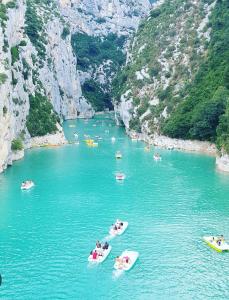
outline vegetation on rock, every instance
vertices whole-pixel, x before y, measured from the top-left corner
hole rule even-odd
[[[26,125],[29,132],[32,137],[37,136],[43,136],[50,133],[55,133],[57,130],[56,123],[59,122],[59,118],[56,113],[53,112],[53,108],[52,105],[46,96],[44,96],[38,93],[35,93],[35,95],[30,95],[29,98],[30,104],[29,115],[27,116]]]
[[[17,139],[12,140],[11,147],[12,150],[14,151],[18,151],[23,150],[23,144],[21,138],[17,138]]]
[[[185,92],[189,95],[178,106],[174,108],[169,119],[165,123],[163,127],[163,133],[173,137],[189,139],[207,140],[215,142],[216,140],[219,147],[229,149],[228,128],[229,120],[228,116],[229,96],[229,7],[229,2],[221,0],[217,2],[211,17],[209,25],[212,29],[210,42],[208,48],[207,56],[201,65],[192,83],[185,87]]]

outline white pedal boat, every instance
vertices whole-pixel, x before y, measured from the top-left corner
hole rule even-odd
[[[118,270],[122,270],[127,271],[131,269],[133,267],[139,256],[139,253],[135,251],[133,251],[125,250],[121,255],[120,257],[119,255],[120,262],[118,262],[116,261],[114,265],[114,269]],[[127,264],[126,261],[126,260],[128,260]]]
[[[22,190],[29,190],[30,189],[35,185],[33,181],[24,181],[26,182],[22,182],[21,187]]]
[[[116,180],[120,181],[125,179],[126,177],[124,173],[116,173],[115,178],[116,176]]]
[[[89,262],[98,263],[102,263],[108,256],[111,251],[112,248],[110,244],[108,248],[109,249],[103,250],[102,248],[98,248],[96,247],[93,251],[93,253],[96,249],[97,252],[103,254],[101,255],[100,255],[96,258],[98,259],[93,259],[92,255],[89,255],[88,260]]]
[[[157,155],[154,155],[153,157],[155,161],[161,161],[161,156]]]
[[[121,159],[122,157],[122,155],[120,151],[117,151],[115,156],[117,160],[118,159]]]
[[[115,226],[119,227],[117,226],[119,226],[119,222],[118,224],[116,220],[116,223],[110,228],[109,233],[110,235],[114,236],[118,235],[122,235],[124,233],[128,226],[128,222],[123,222],[122,221],[123,225],[120,229],[115,230],[114,227]]]
[[[113,138],[112,136],[111,141],[113,144],[116,140],[116,138],[114,137]]]
[[[221,237],[213,236],[204,236],[203,239],[210,247],[219,252],[229,251],[229,244],[226,242],[225,241],[223,237],[221,240]]]

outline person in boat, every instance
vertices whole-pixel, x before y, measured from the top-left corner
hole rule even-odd
[[[130,258],[128,256],[124,256],[126,257],[123,257],[123,263],[128,264],[130,263]]]
[[[98,254],[96,250],[92,253],[92,259],[96,260],[98,258]]]
[[[98,240],[96,243],[96,247],[99,248],[101,248],[101,244]]]
[[[118,226],[118,229],[121,229],[123,225],[123,222],[120,222]]]
[[[223,243],[224,239],[224,236],[222,235],[220,235],[220,239]]]
[[[117,256],[115,260],[116,263],[120,266],[122,266],[123,262],[122,258],[118,256]]]
[[[102,248],[103,250],[107,250],[109,247],[108,241],[107,243],[106,241]]]

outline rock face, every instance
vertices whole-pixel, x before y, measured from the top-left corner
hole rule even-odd
[[[216,165],[219,170],[225,172],[229,172],[229,155],[225,154],[224,154],[220,156],[217,156],[216,161]]]
[[[131,36],[136,30],[142,18],[147,17],[151,5],[149,0],[86,0],[73,0],[69,1],[63,0],[59,0],[59,6],[62,14],[69,23],[71,27],[72,32],[81,34],[72,36],[73,47],[79,59],[80,78],[84,95],[93,105],[96,111],[100,111],[106,109],[113,109],[111,92],[112,88],[112,81],[115,75],[125,61],[125,50]],[[94,51],[91,56],[87,45],[94,45]],[[85,49],[82,52],[82,45],[86,45]],[[94,99],[99,97],[100,101]],[[93,88],[93,95],[90,94]],[[80,51],[76,46],[79,45]],[[111,37],[115,37],[113,41]]]
[[[111,83],[111,79],[106,76],[104,70],[109,67],[110,61],[104,61],[96,72],[77,73],[77,59],[72,49],[71,40],[71,34],[78,31],[97,36],[105,36],[111,33],[128,36],[136,30],[141,19],[147,15],[151,3],[147,0],[80,0],[55,0],[40,2],[33,0],[5,0],[0,2],[0,91],[1,95],[0,108],[0,172],[15,160],[23,155],[23,151],[12,152],[11,144],[14,139],[22,139],[25,147],[36,146],[51,143],[60,144],[65,142],[63,135],[58,129],[57,134],[49,134],[44,137],[37,137],[31,138],[27,128],[27,120],[30,113],[30,96],[39,93],[47,98],[51,103],[54,111],[63,119],[69,119],[79,117],[91,118],[94,114],[94,110],[86,98],[82,95],[81,84],[85,77],[95,77],[104,84]]]
[[[78,74],[76,68],[76,58],[72,50],[70,39],[70,32],[67,31],[68,26],[61,17],[57,6],[50,0],[50,4],[38,5],[34,0],[26,1],[21,0],[13,1],[9,1],[5,0],[1,5],[2,14],[0,18],[1,23],[0,30],[0,92],[1,96],[0,107],[0,172],[8,166],[16,156],[12,153],[11,148],[12,140],[16,138],[27,139],[30,137],[26,126],[26,119],[29,113],[30,106],[29,99],[29,95],[38,92],[46,96],[52,104],[54,110],[61,118],[66,119],[80,117],[89,117],[93,116],[94,112],[91,106],[82,95],[81,87]],[[35,39],[33,37],[36,33],[36,25],[40,30]],[[57,134],[61,143],[63,140],[63,135]],[[64,29],[68,34],[63,35]],[[58,140],[54,143],[58,144]]]
[[[127,64],[120,75],[119,86],[117,86],[116,107],[117,116],[121,118],[125,115],[124,123],[127,128],[138,130],[146,126],[151,133],[160,128],[160,124],[168,117],[176,102],[183,90],[185,84],[192,81],[198,69],[200,62],[206,54],[206,50],[204,44],[208,42],[210,38],[210,29],[207,25],[210,16],[215,6],[215,0],[210,4],[200,1],[193,0],[189,1],[172,0],[170,1],[158,1],[151,11],[149,16],[141,25],[128,49]],[[124,112],[125,107],[129,110]],[[124,102],[129,102],[126,106]],[[170,102],[173,97],[173,103]]]
[[[140,21],[148,12],[150,8],[150,1],[146,0],[76,0],[59,0],[59,3],[63,16],[66,17],[74,31],[80,31],[92,35],[106,36],[111,32],[120,35],[128,35],[131,31],[135,31],[138,27]]]
[[[224,79],[228,57],[225,47],[228,35],[228,12],[227,1],[203,0],[198,1],[164,0],[157,3],[150,13],[148,18],[142,23],[129,46],[126,65],[118,75],[116,79],[115,109],[117,122],[125,125],[127,132],[138,132],[140,138],[156,146],[207,153],[217,155],[216,145],[201,141],[207,140],[214,140],[221,149],[228,149],[228,99],[229,94],[228,85]],[[224,154],[216,160],[217,166],[224,171],[228,170],[228,156]],[[211,110],[212,105],[219,106],[223,102],[221,111]],[[224,66],[222,70],[218,70],[218,66]],[[220,21],[222,26],[218,27]],[[222,61],[217,60],[219,56]],[[166,134],[174,139],[165,136]]]

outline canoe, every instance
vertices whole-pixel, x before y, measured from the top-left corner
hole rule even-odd
[[[100,248],[98,248],[96,247],[93,251],[97,250],[95,251],[100,252],[100,250],[103,255],[102,256],[98,256],[96,260],[92,258],[92,255],[89,255],[88,260],[89,262],[98,263],[102,263],[108,256],[111,251],[112,248],[110,244],[108,248],[109,249],[104,250]]]
[[[119,257],[125,261],[125,257],[128,257],[129,259],[129,263],[119,263],[115,262],[114,267],[114,269],[118,270],[122,270],[127,271],[131,269],[133,267],[139,256],[139,253],[135,251],[133,251],[125,250]]]
[[[218,237],[214,236],[204,236],[203,239],[208,245],[209,246],[215,250],[219,252],[229,251],[229,244],[224,241],[221,241],[220,245],[217,243]]]
[[[112,226],[110,229],[109,234],[113,236],[120,235],[122,235],[124,233],[128,226],[128,222],[123,222],[123,225],[121,229],[115,230],[114,230]],[[116,224],[117,223],[113,224],[116,225]]]

